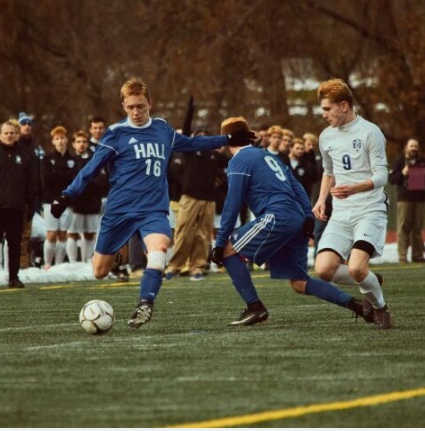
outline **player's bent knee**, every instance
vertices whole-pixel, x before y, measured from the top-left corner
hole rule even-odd
[[[327,248],[320,250],[316,256],[315,263],[315,271],[319,278],[328,282],[331,282],[343,258],[333,249]]]
[[[162,271],[165,269],[166,263],[166,253],[163,251],[150,251],[147,256],[147,268],[157,269]]]
[[[335,274],[335,270],[334,269],[327,266],[319,265],[315,265],[315,271],[318,277],[323,280],[330,282]]]
[[[102,279],[108,275],[109,271],[110,270],[106,270],[102,267],[93,267],[93,273],[96,279]]]
[[[305,294],[306,292],[306,281],[302,280],[290,280],[290,284],[292,288],[296,293],[301,294]]]
[[[349,273],[352,278],[358,283],[362,282],[367,276],[367,272],[365,268],[361,267],[355,267],[349,266]]]

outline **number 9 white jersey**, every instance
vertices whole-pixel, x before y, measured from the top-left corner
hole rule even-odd
[[[358,115],[355,120],[350,123],[340,127],[327,127],[321,134],[319,138],[319,146],[323,161],[324,175],[334,176],[336,185],[346,185],[358,183],[368,179],[372,180],[375,186],[373,190],[352,195],[345,199],[333,199],[333,211],[355,209],[356,213],[364,211],[368,212],[376,210],[386,211],[386,196],[384,192],[384,187],[388,179],[387,159],[385,150],[386,144],[385,138],[379,127]]]

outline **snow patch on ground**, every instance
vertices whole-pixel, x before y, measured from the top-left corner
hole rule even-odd
[[[74,281],[87,280],[95,280],[90,263],[77,262],[72,264],[68,263],[64,263],[56,266],[53,266],[48,270],[33,267],[19,271],[19,277],[24,284],[29,283],[53,283]],[[397,247],[396,243],[387,243],[382,257],[372,259],[370,264],[397,263],[398,261]],[[0,286],[7,286],[8,282],[8,273],[0,266]],[[310,269],[313,265],[313,248],[309,247],[309,263]]]

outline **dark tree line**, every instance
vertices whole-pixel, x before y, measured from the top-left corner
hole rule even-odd
[[[24,110],[36,116],[38,134],[43,138],[56,124],[63,124],[71,131],[87,126],[88,119],[92,114],[105,116],[108,122],[114,122],[123,116],[120,106],[119,89],[124,80],[134,75],[142,77],[151,87],[154,99],[154,115],[164,116],[174,127],[181,127],[189,97],[194,96],[196,108],[195,126],[206,126],[216,133],[222,119],[229,115],[244,115],[255,127],[261,124],[277,124],[294,129],[298,135],[306,131],[319,133],[325,125],[317,111],[315,87],[294,87],[293,82],[316,82],[333,77],[341,77],[350,83],[355,94],[357,110],[369,120],[379,123],[388,138],[390,156],[400,151],[400,146],[409,136],[425,137],[425,43],[424,32],[425,2],[413,0],[62,0],[0,0],[1,67],[0,72],[0,119],[6,119]],[[304,107],[304,115],[290,115],[294,104]]]

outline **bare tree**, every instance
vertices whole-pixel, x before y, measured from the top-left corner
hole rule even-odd
[[[0,25],[2,66],[0,70],[0,117],[5,119],[24,110],[36,116],[39,134],[46,137],[49,129],[60,123],[71,131],[86,126],[90,115],[102,115],[112,123],[123,116],[119,101],[119,86],[130,76],[140,76],[152,87],[154,102],[153,114],[165,117],[175,128],[182,125],[189,96],[193,96],[197,107],[194,125],[207,126],[216,132],[222,119],[229,115],[245,115],[253,126],[265,123],[292,127],[298,135],[307,130],[318,133],[325,126],[314,108],[317,104],[315,88],[293,86],[294,80],[316,82],[336,76],[347,80],[354,91],[359,112],[382,127],[388,138],[390,155],[398,151],[398,146],[409,136],[422,137],[425,133],[425,48],[424,27],[425,3],[412,0],[204,0],[60,0],[0,0]],[[306,107],[303,115],[292,114],[294,105]]]

